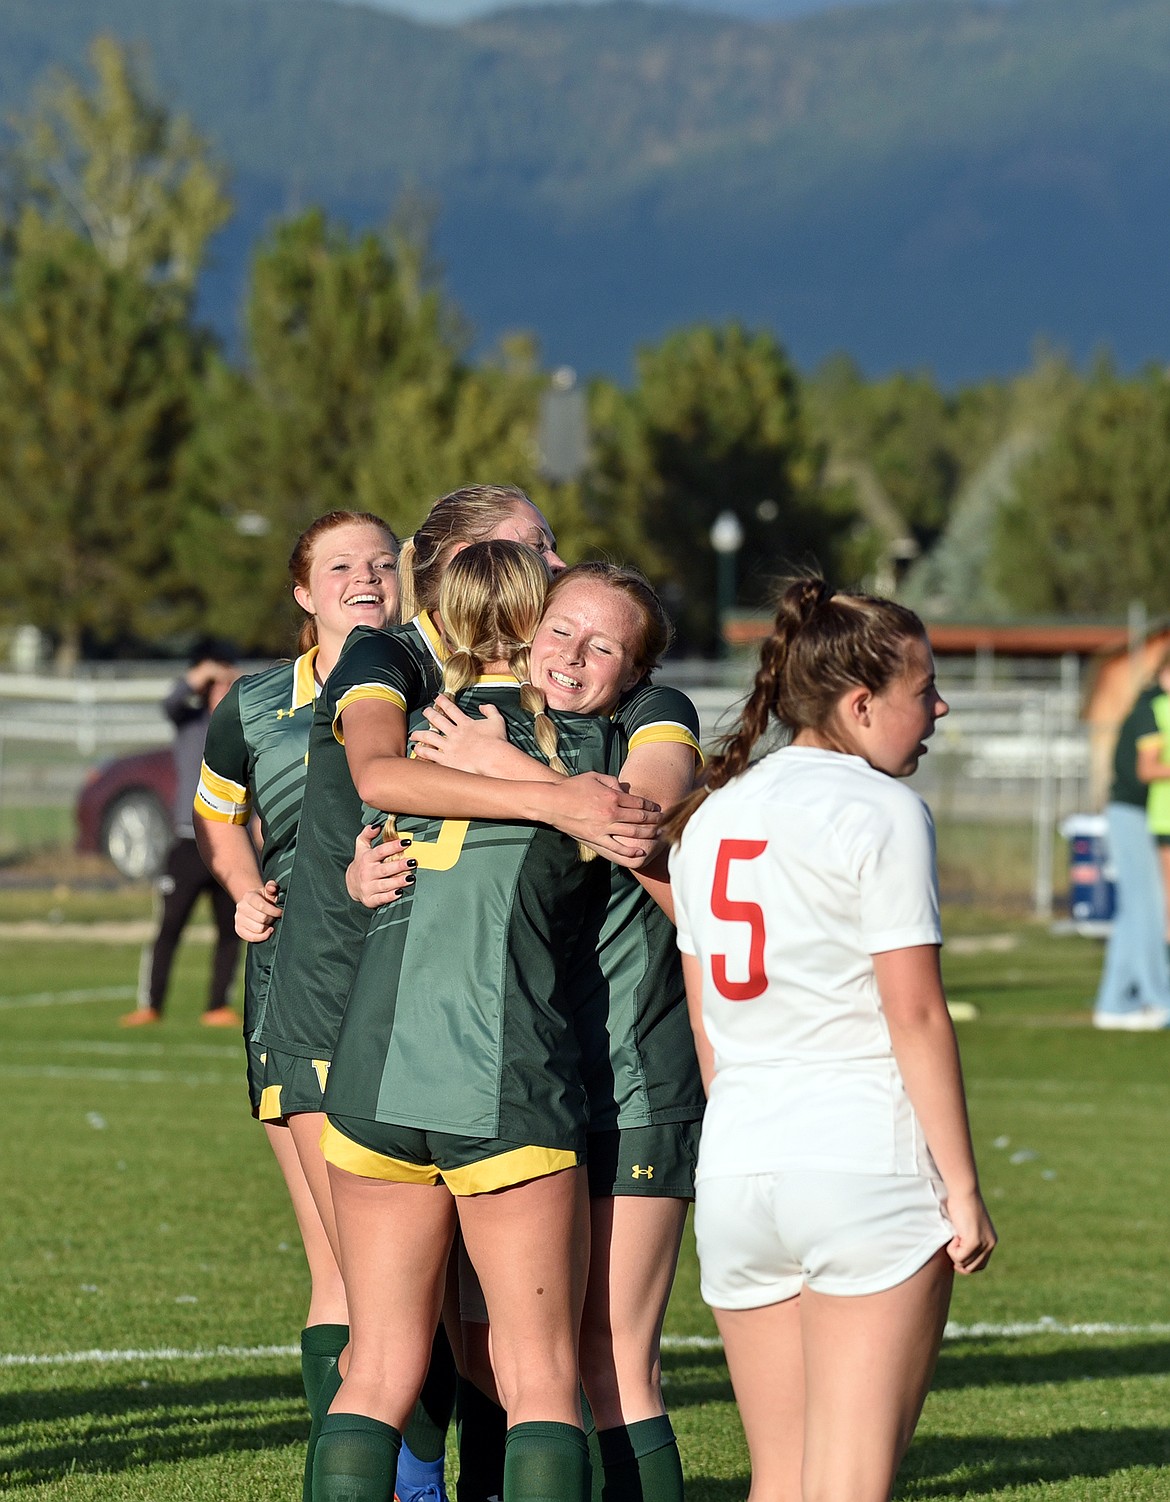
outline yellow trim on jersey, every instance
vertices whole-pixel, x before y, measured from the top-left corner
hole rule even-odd
[[[201,765],[199,781],[193,802],[194,811],[208,820],[239,825],[247,823],[251,812],[251,798],[248,788],[221,776],[210,769],[204,761]]]
[[[282,1085],[266,1086],[262,1091],[258,1112],[259,1119],[263,1121],[279,1120],[283,1115],[280,1103]]]
[[[406,714],[407,706],[404,696],[397,690],[385,685],[374,683],[356,685],[345,692],[339,701],[335,711],[332,728],[336,739],[340,744],[345,745],[344,736],[340,722],[345,709],[354,703],[364,701],[389,702]]]
[[[423,638],[436,662],[441,666],[447,660],[448,654],[442,636],[430,615],[426,612],[420,612],[411,622]]]
[[[485,673],[478,677],[470,687],[491,686],[520,686],[520,682],[513,673],[504,672],[502,673]]]
[[[433,841],[422,841],[411,835],[410,855],[416,860],[418,868],[439,871],[448,871],[456,864],[461,854],[470,821],[450,819],[442,822],[437,838]]]
[[[640,727],[629,739],[628,748],[633,750],[643,745],[660,743],[681,744],[689,746],[695,753],[701,767],[704,761],[702,749],[690,729],[681,723],[665,721],[651,723]]]
[[[1135,744],[1139,748],[1146,746],[1159,744],[1162,741],[1163,737],[1160,731],[1152,731],[1138,737]]]
[[[468,1196],[507,1188],[577,1166],[578,1156],[575,1151],[534,1146],[511,1149],[476,1163],[441,1172],[443,1179],[451,1193],[457,1196]]]
[[[319,645],[314,645],[308,651],[297,658],[294,664],[293,689],[291,708],[293,712],[314,702],[316,695],[315,665],[319,649]]]
[[[327,1162],[357,1176],[393,1182],[433,1185],[440,1183],[440,1172],[433,1164],[422,1165],[386,1156],[355,1142],[327,1121],[320,1139],[321,1151]]]
[[[330,1064],[329,1060],[311,1059],[311,1066],[315,1072],[318,1080],[320,1091],[324,1092],[326,1088]]]

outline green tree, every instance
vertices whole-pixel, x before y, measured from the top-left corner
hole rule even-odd
[[[15,196],[51,223],[64,226],[90,242],[102,260],[114,270],[136,275],[163,296],[191,297],[209,239],[231,214],[221,171],[211,162],[205,145],[186,118],[171,114],[148,86],[143,65],[112,38],[100,35],[90,46],[90,63],[96,82],[91,91],[67,74],[53,73],[37,91],[34,109],[26,120],[17,122],[18,142],[11,161]]]
[[[1069,404],[1050,439],[1018,475],[1013,496],[1001,506],[996,521],[992,576],[1010,605],[1021,611],[1083,614],[1120,614],[1135,599],[1155,611],[1170,610],[1170,575],[1165,562],[1165,542],[1170,533],[1170,378],[1156,368],[1135,379],[1122,379],[1105,364],[1096,370]]]
[[[663,588],[685,645],[707,651],[716,643],[715,560],[709,534],[714,518],[726,509],[735,512],[743,528],[738,600],[753,606],[767,601],[776,576],[788,568],[816,562],[831,571],[852,517],[835,513],[819,483],[822,455],[807,433],[795,370],[774,337],[732,326],[685,329],[638,353],[638,384],[628,396],[603,383],[593,396],[596,454],[595,501],[610,530]]]
[[[984,461],[1004,434],[1011,397],[1006,385],[991,383],[950,394],[942,392],[928,374],[897,373],[879,380],[867,381],[851,358],[838,354],[824,363],[807,384],[805,394],[810,429],[829,448],[831,466],[845,474],[863,465],[907,532],[926,551],[943,531],[962,483]],[[889,530],[884,518],[872,517],[879,530]]]
[[[180,518],[173,476],[176,455],[190,429],[190,392],[201,352],[181,318],[160,316],[154,290],[135,274],[109,266],[90,243],[28,209],[13,232],[11,260],[0,290],[0,580],[0,596],[9,619],[31,622],[55,636],[62,664],[76,661],[85,635],[106,641],[128,632],[154,638],[183,623],[192,597],[174,563],[171,544]]]
[[[104,641],[129,633],[155,638],[186,622],[195,606],[195,595],[176,564],[173,543],[181,520],[174,468],[191,428],[192,394],[206,349],[190,326],[191,298],[206,242],[229,212],[220,177],[189,125],[171,115],[149,90],[128,54],[107,38],[91,47],[94,88],[59,73],[43,84],[8,161],[8,210],[0,228],[0,482],[0,565],[6,613],[54,633],[62,662],[75,660],[87,635]]]
[[[419,495],[402,489],[443,468],[416,456],[423,446],[442,454],[454,449],[443,414],[450,416],[464,379],[459,360],[461,331],[428,266],[424,243],[401,227],[355,235],[313,210],[275,227],[254,257],[246,312],[247,366],[242,374],[217,361],[201,396],[199,430],[185,466],[184,483],[191,505],[180,546],[192,572],[213,552],[223,561],[214,575],[202,574],[206,607],[220,626],[250,645],[275,650],[287,645],[290,612],[284,559],[296,536],[315,516],[340,507],[372,510],[399,530],[411,528],[423,509]]]

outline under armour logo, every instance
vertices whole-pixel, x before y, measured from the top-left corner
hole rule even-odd
[[[643,1169],[640,1165],[634,1165],[632,1169],[632,1176],[635,1181],[641,1178],[653,1179],[654,1173],[654,1168],[652,1164]]]
[[[282,720],[284,718],[291,718],[295,715],[295,710],[291,708],[287,709],[278,709],[276,712],[276,717],[278,721]]]

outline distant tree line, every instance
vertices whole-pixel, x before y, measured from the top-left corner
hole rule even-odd
[[[717,639],[712,522],[731,510],[743,528],[736,603],[761,608],[779,575],[816,563],[839,581],[900,589],[930,613],[1120,612],[1136,597],[1153,610],[1170,609],[1170,571],[1162,565],[1170,508],[1170,382],[1161,370],[1125,378],[1102,362],[1086,376],[1044,351],[1026,375],[944,394],[926,374],[868,380],[843,356],[802,379],[774,336],[733,325],[681,330],[638,352],[633,384],[590,383],[588,459],[576,479],[554,482],[543,471],[538,441],[541,400],[548,384],[531,341],[518,336],[477,362],[468,358],[469,334],[429,261],[426,215],[407,202],[383,231],[353,232],[312,209],[274,225],[254,253],[243,321],[242,358],[234,362],[195,318],[195,291],[210,239],[231,215],[224,174],[190,126],[159,103],[132,55],[107,38],[93,44],[90,86],[61,74],[46,80],[5,161],[0,208],[0,613],[50,633],[63,663],[89,652],[172,646],[208,627],[259,654],[288,650],[292,620],[284,562],[293,538],[315,515],[338,506],[374,510],[406,536],[438,495],[462,483],[492,480],[521,484],[550,515],[567,558],[606,554],[639,564],[664,591],[686,649],[710,652]]]

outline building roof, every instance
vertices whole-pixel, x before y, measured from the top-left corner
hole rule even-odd
[[[927,622],[927,633],[937,656],[961,656],[987,650],[997,655],[1034,658],[1069,654],[1092,657],[1128,651],[1132,645],[1130,630],[1125,624],[1080,622],[1062,623],[983,623]],[[735,615],[726,622],[725,633],[728,643],[735,646],[755,645],[768,637],[772,624],[771,617]],[[1165,625],[1149,634],[1160,637],[1166,633]]]

